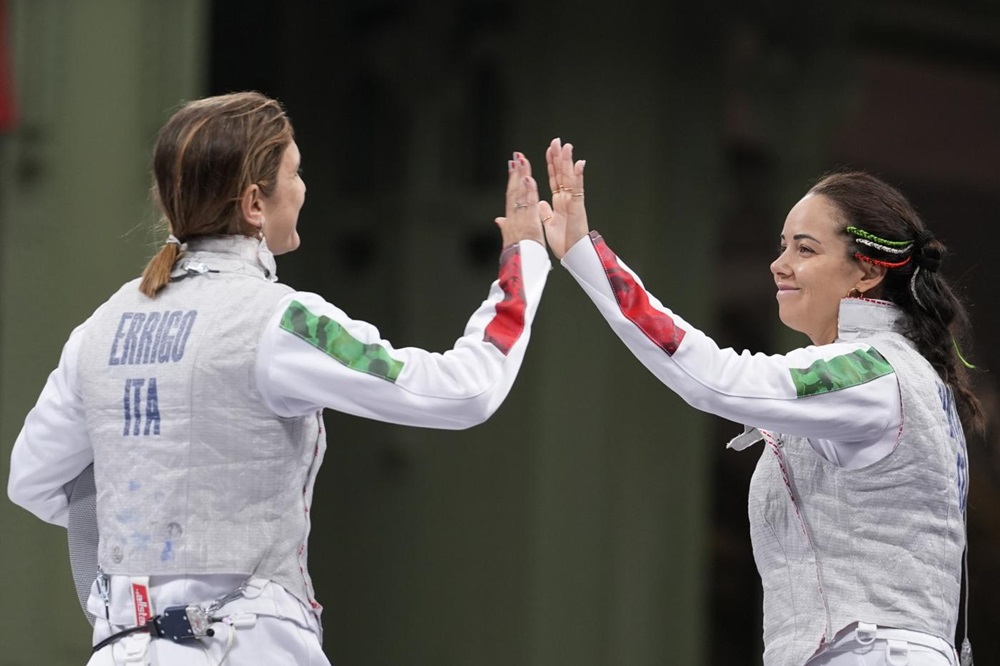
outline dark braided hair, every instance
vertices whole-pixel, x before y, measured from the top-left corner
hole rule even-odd
[[[969,374],[958,348],[968,331],[969,321],[965,307],[938,270],[947,254],[945,246],[928,230],[912,205],[896,188],[865,172],[852,171],[827,174],[811,188],[810,193],[825,196],[841,215],[842,231],[850,240],[850,252],[856,259],[888,268],[883,282],[865,296],[889,301],[901,308],[905,316],[904,332],[954,393],[962,420],[970,430],[982,432],[985,422],[981,404],[972,391]]]

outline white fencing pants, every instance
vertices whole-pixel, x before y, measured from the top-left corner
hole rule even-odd
[[[104,648],[92,656],[87,666],[219,666],[257,666],[266,665],[331,666],[323,652],[317,634],[289,620],[263,616],[257,616],[252,626],[238,628],[220,623],[213,625],[215,636],[177,643],[165,638],[151,638],[148,633],[139,633],[128,636]]]

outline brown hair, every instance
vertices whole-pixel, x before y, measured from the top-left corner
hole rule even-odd
[[[973,430],[981,432],[984,426],[982,405],[971,390],[969,374],[957,350],[969,330],[967,309],[938,270],[946,254],[946,247],[929,231],[912,205],[900,191],[871,174],[858,171],[830,173],[820,179],[809,192],[826,197],[839,212],[843,224],[842,232],[850,238],[850,254],[860,260],[887,266],[885,279],[868,295],[890,301],[901,308],[905,316],[905,333],[953,392],[963,421]],[[881,242],[863,242],[874,238]]]
[[[257,183],[265,197],[273,192],[283,153],[294,138],[293,128],[280,103],[257,92],[242,92],[200,99],[187,103],[174,113],[160,131],[155,144],[153,160],[153,197],[160,209],[169,232],[181,242],[204,236],[241,234],[246,230],[239,206],[241,196],[250,185]],[[152,298],[168,284],[173,266],[182,254],[182,247],[173,243],[166,243],[145,267],[139,290]]]

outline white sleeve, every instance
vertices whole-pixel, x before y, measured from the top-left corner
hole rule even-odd
[[[452,349],[441,354],[410,347],[397,348],[382,338],[375,326],[354,319],[316,294],[298,292],[283,298],[263,333],[257,361],[258,388],[267,405],[280,416],[302,415],[324,407],[368,418],[400,424],[448,429],[468,428],[484,421],[501,405],[516,378],[528,343],[530,328],[551,266],[546,249],[535,241],[523,241],[504,250],[497,279]]]
[[[87,324],[86,322],[73,331],[63,349],[58,367],[51,373],[34,407],[29,413],[13,447],[8,485],[8,494],[11,500],[47,522],[66,527],[68,519],[68,498],[64,487],[79,476],[83,469],[93,462],[93,449],[88,435],[82,400],[78,386],[78,359],[82,337]]]
[[[639,278],[611,251],[597,232],[577,242],[561,260],[628,348],[657,378],[695,408],[740,423],[786,434],[846,443],[868,444],[900,423],[900,395],[897,380],[890,364],[870,345],[844,342],[801,348],[784,355],[764,355],[719,348],[712,339],[669,310],[645,290]]]

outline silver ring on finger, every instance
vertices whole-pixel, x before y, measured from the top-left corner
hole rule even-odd
[[[514,206],[515,210],[518,209],[527,208],[529,204],[522,202],[516,202]]]

